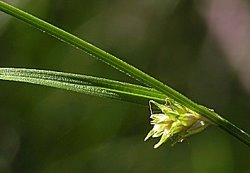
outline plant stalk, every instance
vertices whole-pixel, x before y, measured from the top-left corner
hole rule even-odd
[[[171,88],[167,86],[158,80],[152,77],[131,65],[102,50],[91,44],[55,26],[21,10],[2,1],[0,1],[0,10],[23,21],[60,40],[84,51],[94,57],[108,64],[129,76],[136,79],[150,87],[154,88],[159,91],[183,105],[196,112],[208,119],[212,122],[216,124],[224,130],[238,139],[250,147],[250,135],[245,132],[227,120],[220,116],[216,113],[203,106],[197,104],[178,92]]]

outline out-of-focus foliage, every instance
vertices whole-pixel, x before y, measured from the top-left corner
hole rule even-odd
[[[178,90],[196,101],[214,109],[244,129],[249,132],[250,93],[249,74],[250,50],[249,45],[250,29],[249,18],[250,8],[248,1],[240,0],[236,2],[224,0],[219,2],[215,0],[198,1],[172,0],[107,1],[103,0],[89,1],[78,0],[70,1],[56,0],[52,1],[44,0],[28,1],[7,0],[7,1],[86,40],[136,66]],[[39,173],[56,172],[137,172],[184,172],[205,173],[210,172],[219,173],[242,172],[246,173],[250,171],[249,164],[250,152],[247,146],[215,127],[209,128],[201,134],[193,137],[184,142],[173,147],[166,143],[157,150],[151,148],[156,141],[144,142],[143,138],[152,127],[148,125],[150,114],[148,108],[129,103],[93,97],[71,92],[26,84],[0,81],[0,172],[35,172]],[[48,36],[25,24],[0,12],[0,62],[2,67],[24,67],[62,71],[92,75],[130,82],[134,81],[117,71],[81,52]]]

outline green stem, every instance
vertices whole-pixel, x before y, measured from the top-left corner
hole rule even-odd
[[[0,80],[16,81],[21,82],[36,84],[46,86],[68,90],[101,97],[105,97],[119,100],[132,102],[144,105],[148,105],[149,100],[156,100],[162,103],[166,102],[165,101],[165,95],[161,93],[154,89],[132,84],[100,78],[90,76],[82,75],[60,72],[41,70],[32,69],[12,68],[0,68]]]
[[[195,103],[183,95],[169,87],[152,77],[125,62],[106,52],[83,40],[67,32],[44,21],[21,10],[1,1],[0,2],[0,10],[21,20],[28,23],[44,32],[46,32],[54,37],[86,52],[91,55],[121,71],[128,75],[161,92],[167,96],[175,100],[181,104],[189,108],[205,117],[217,125],[249,146],[250,146],[250,135],[245,132],[227,120],[223,118],[214,112],[202,106]]]

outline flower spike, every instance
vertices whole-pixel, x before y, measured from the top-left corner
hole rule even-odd
[[[144,140],[145,141],[149,139],[151,137],[155,138],[156,137],[161,137],[159,142],[153,146],[155,147],[153,148],[158,148],[161,144],[165,143],[168,139],[174,139],[173,143],[182,142],[185,138],[189,136],[200,132],[203,130],[210,124],[209,121],[197,113],[193,111],[188,108],[181,105],[175,101],[171,99],[167,98],[165,104],[160,104],[152,100],[149,101],[149,105],[151,116],[149,117],[153,120],[151,120],[151,124],[153,125],[153,129],[148,133]],[[154,113],[153,109],[153,105],[157,107],[161,112],[159,113]]]

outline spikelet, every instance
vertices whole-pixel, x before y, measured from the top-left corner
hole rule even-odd
[[[174,144],[178,142],[182,142],[185,138],[189,136],[197,133],[203,130],[209,125],[209,121],[197,113],[184,106],[181,105],[175,101],[171,99],[167,98],[165,104],[160,104],[154,101],[153,100],[149,101],[150,110],[151,114],[150,118],[152,118],[151,123],[153,126],[152,131],[151,129],[145,138],[144,141],[148,140],[151,137],[155,138],[157,137],[161,137],[158,143],[154,145],[154,148],[158,148],[158,147],[169,139],[172,139]],[[152,109],[153,105],[154,105],[161,111],[158,113],[154,113]]]

